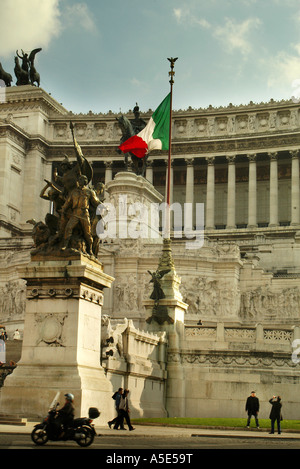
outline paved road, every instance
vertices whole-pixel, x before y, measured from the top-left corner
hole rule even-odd
[[[210,436],[194,436],[182,437],[178,439],[171,436],[162,437],[158,436],[152,436],[148,437],[135,435],[118,438],[114,436],[97,436],[92,446],[88,448],[82,449],[74,442],[48,442],[44,447],[38,447],[32,442],[29,434],[10,434],[0,433],[0,449],[60,449],[80,449],[85,451],[94,449],[103,450],[106,456],[113,456],[115,451],[126,450],[134,450],[131,455],[139,454],[139,450],[148,450],[147,454],[158,454],[160,450],[169,450],[173,453],[178,450],[178,454],[191,453],[196,456],[198,450],[208,449],[213,450],[220,449],[265,449],[270,450],[281,449],[300,449],[300,439],[276,438],[247,438],[231,436],[224,436],[220,437]],[[156,461],[154,457],[153,463]]]

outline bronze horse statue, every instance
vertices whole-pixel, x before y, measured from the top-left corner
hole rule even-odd
[[[3,69],[1,62],[0,63],[0,80],[3,80],[6,86],[9,87],[11,86],[12,78],[12,76],[7,72]]]
[[[14,70],[17,80],[16,86],[32,84],[33,85],[36,83],[39,88],[40,84],[40,76],[35,67],[34,62],[36,54],[42,50],[42,48],[38,48],[31,51],[29,55],[22,50],[22,55],[20,55],[18,51],[16,51],[15,62],[15,66]],[[21,66],[19,62],[20,58],[23,61]]]
[[[128,167],[129,163],[128,160],[128,155],[130,155],[132,163],[132,168],[135,174],[145,177],[146,169],[146,165],[148,157],[148,153],[144,158],[139,158],[131,153],[126,153],[124,157],[125,161],[126,170],[128,171]],[[122,136],[120,141],[120,145],[128,139],[136,134],[133,127],[131,123],[127,117],[123,115],[116,118],[119,124],[120,128],[122,132]],[[117,153],[122,153],[119,149]]]

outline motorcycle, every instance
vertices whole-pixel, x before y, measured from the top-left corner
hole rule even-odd
[[[35,425],[30,437],[34,443],[39,446],[45,445],[49,441],[63,441],[72,440],[76,442],[79,446],[84,447],[90,446],[93,443],[96,432],[92,423],[94,419],[98,418],[100,414],[99,410],[93,407],[89,408],[89,417],[79,418],[74,419],[71,425],[64,429],[57,421],[58,414],[57,409],[59,402],[55,406],[49,409],[47,417],[39,424]]]

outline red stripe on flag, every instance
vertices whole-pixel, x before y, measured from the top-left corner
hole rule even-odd
[[[148,149],[148,146],[146,142],[140,137],[136,135],[131,137],[122,144],[119,147],[120,150],[125,153],[130,152],[132,153],[139,158],[143,158],[146,154]]]

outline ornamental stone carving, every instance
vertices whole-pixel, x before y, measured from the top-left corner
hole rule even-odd
[[[0,308],[1,316],[2,320],[11,317],[18,318],[23,317],[25,312],[26,294],[26,285],[25,281],[21,280],[17,280],[13,281],[10,281],[0,288]]]
[[[234,317],[238,315],[240,304],[240,293],[238,287],[230,282],[209,279],[200,277],[182,276],[182,286],[181,290],[183,298],[183,301],[189,305],[188,311],[188,315],[196,315],[202,318],[216,317],[220,316],[229,317]]]
[[[41,315],[37,314],[35,317],[36,324],[39,326],[39,330],[37,342],[37,345],[43,344],[48,346],[61,347],[65,346],[64,342],[63,333],[63,329],[65,320],[68,315],[67,313],[65,314],[55,314]]]
[[[277,318],[277,317],[284,318],[298,318],[300,305],[300,291],[298,287],[286,288],[280,291],[275,291],[268,287],[258,287],[251,291],[246,291],[241,294],[241,298],[240,315],[242,319],[248,319],[259,320]]]

